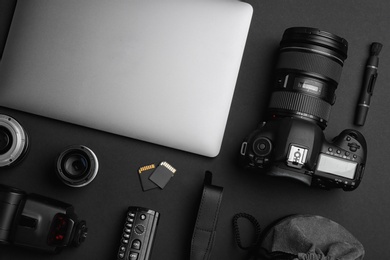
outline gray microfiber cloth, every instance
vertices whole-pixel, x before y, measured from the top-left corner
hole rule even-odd
[[[326,218],[320,216],[304,215],[293,215],[282,220],[270,228],[263,238],[261,244],[262,250],[267,252],[271,255],[277,253],[294,255],[290,259],[299,260],[359,260],[364,258],[364,249],[362,244],[350,233],[342,226],[335,222]],[[269,259],[285,259],[287,258],[272,257]]]

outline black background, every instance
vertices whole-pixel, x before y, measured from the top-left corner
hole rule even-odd
[[[264,226],[281,217],[295,213],[314,214],[329,218],[343,225],[364,245],[367,259],[390,259],[388,247],[390,236],[389,152],[389,134],[390,60],[390,3],[386,0],[316,0],[264,0],[260,1],[248,1],[255,9],[221,151],[217,158],[208,158],[49,119],[2,108],[0,113],[7,114],[18,120],[29,134],[31,146],[28,154],[21,164],[11,168],[0,168],[0,182],[31,192],[38,193],[73,204],[79,216],[87,220],[89,232],[86,242],[79,248],[66,249],[58,255],[47,255],[13,247],[0,246],[0,259],[115,259],[119,243],[124,212],[129,205],[137,205],[152,208],[162,213],[153,252],[153,259],[188,259],[193,226],[195,221],[205,170],[214,172],[214,183],[225,188],[218,226],[218,234],[211,259],[244,259],[245,253],[236,246],[233,239],[232,218],[235,213],[246,212],[255,216]],[[347,192],[340,190],[326,191],[307,187],[300,183],[242,170],[237,163],[239,148],[243,138],[257,127],[263,116],[268,103],[276,51],[284,30],[293,26],[316,27],[343,37],[349,42],[349,49],[339,86],[336,92],[337,96],[325,134],[329,140],[347,128],[355,128],[362,132],[368,142],[368,159],[363,181],[355,191]],[[91,148],[97,155],[100,165],[98,176],[90,185],[82,188],[71,188],[64,185],[54,175],[55,157],[70,144],[83,144]],[[379,75],[365,127],[353,126],[353,117],[361,85],[364,68],[370,45],[374,40],[384,44],[380,58]],[[178,169],[177,174],[163,190],[142,191],[137,174],[138,167],[166,160]],[[5,12],[4,8],[10,1],[0,1],[1,13]]]

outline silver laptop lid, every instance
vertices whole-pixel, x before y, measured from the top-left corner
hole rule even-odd
[[[213,1],[105,0],[18,0],[8,39],[0,65],[0,105],[101,130],[186,151],[206,156],[213,157],[219,153],[252,14],[252,6],[238,1]]]

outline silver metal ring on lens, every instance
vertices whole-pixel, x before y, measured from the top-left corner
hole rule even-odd
[[[4,114],[0,114],[0,167],[9,166],[18,162],[23,158],[27,151],[28,145],[28,137],[22,126],[13,118]]]
[[[89,148],[83,145],[74,145],[69,147],[58,156],[56,164],[56,171],[57,175],[62,182],[67,185],[71,187],[82,187],[87,185],[93,181],[97,175],[98,171],[99,165],[97,157],[93,151]]]

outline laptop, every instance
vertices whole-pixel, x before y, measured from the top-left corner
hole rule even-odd
[[[252,15],[252,8],[249,4],[230,0],[201,0],[195,1],[165,0],[18,0],[0,66],[0,106],[7,107],[124,136],[157,144],[209,157],[216,157],[220,150]]]

